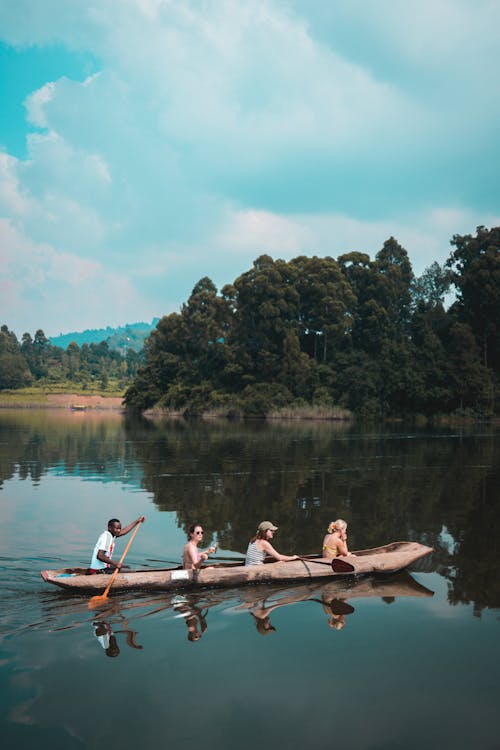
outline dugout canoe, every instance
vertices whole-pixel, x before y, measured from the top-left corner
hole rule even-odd
[[[282,581],[294,581],[362,575],[374,573],[394,573],[407,567],[420,558],[432,552],[432,548],[415,542],[394,542],[377,548],[356,551],[355,555],[336,559],[348,564],[349,571],[335,572],[328,561],[318,556],[311,555],[292,562],[271,562],[257,566],[246,566],[241,563],[214,563],[195,571],[184,570],[179,566],[171,568],[131,571],[127,570],[118,574],[113,583],[112,591],[140,589],[164,591],[202,587],[234,587],[246,584],[268,583]],[[109,583],[109,574],[87,574],[86,569],[65,569],[41,571],[42,579],[46,582],[74,592],[103,591]]]

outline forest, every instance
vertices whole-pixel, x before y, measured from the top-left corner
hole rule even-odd
[[[498,324],[500,317],[500,227],[489,229],[479,226],[475,235],[453,235],[449,257],[442,266],[435,262],[416,278],[406,250],[391,236],[372,260],[365,252],[351,252],[337,257],[299,257],[286,261],[261,254],[250,269],[219,291],[208,277],[201,278],[179,312],[163,316],[145,343],[143,361],[125,395],[125,405],[131,410],[143,411],[154,408],[187,414],[211,413],[229,416],[260,416],[289,413],[354,414],[364,418],[449,415],[490,418],[498,414],[500,347]],[[453,304],[444,304],[452,294]]]
[[[23,334],[20,343],[15,334],[5,324],[0,327],[0,390],[15,389],[31,386],[37,386],[49,388],[57,386],[62,387],[86,389],[96,387],[103,391],[111,384],[123,392],[136,373],[142,356],[131,349],[124,355],[110,348],[106,342],[84,344],[80,347],[74,342],[70,343],[66,349],[52,344],[42,329],[38,329],[33,337],[27,332]]]

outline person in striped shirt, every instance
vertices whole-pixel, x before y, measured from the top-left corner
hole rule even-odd
[[[264,563],[266,555],[273,557],[276,561],[285,562],[291,561],[299,559],[298,555],[289,556],[281,554],[274,549],[270,542],[273,538],[278,527],[269,521],[264,521],[259,524],[256,535],[250,540],[246,554],[245,565],[259,565]]]

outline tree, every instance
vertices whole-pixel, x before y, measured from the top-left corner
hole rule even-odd
[[[273,382],[280,376],[286,334],[290,331],[299,331],[299,296],[296,286],[296,269],[282,260],[274,261],[269,255],[262,255],[254,261],[253,268],[243,274],[234,281],[236,296],[234,301],[236,309],[230,339],[230,343],[244,369],[243,383],[262,382]]]
[[[21,352],[18,340],[14,332],[11,332],[6,325],[2,325],[0,331],[0,389],[15,388],[23,387],[31,382],[31,377],[27,363]]]
[[[413,297],[415,303],[423,303],[429,307],[435,307],[438,305],[443,305],[444,299],[449,289],[452,279],[452,274],[450,270],[441,266],[435,262],[426,268],[421,276],[415,280],[412,291]]]
[[[300,334],[305,350],[316,361],[326,362],[334,347],[343,346],[352,326],[352,311],[355,301],[353,292],[338,263],[331,257],[324,258],[300,256],[291,261],[290,266],[296,270],[296,286],[299,296],[299,312]]]
[[[484,366],[493,368],[497,374],[500,368],[500,331],[499,327],[500,313],[500,226],[489,230],[483,226],[479,226],[475,237],[455,235],[450,244],[456,248],[451,253],[446,265],[452,272],[452,279],[457,291],[458,302],[457,311],[461,319],[469,324],[482,350]]]

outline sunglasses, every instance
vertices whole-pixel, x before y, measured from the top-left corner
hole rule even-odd
[[[195,531],[194,533],[197,535],[202,535],[205,533],[202,531]]]

